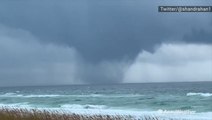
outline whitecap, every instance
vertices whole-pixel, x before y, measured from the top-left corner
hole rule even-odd
[[[0,105],[0,108],[21,108],[28,109],[32,108],[29,104],[28,102],[25,102],[21,103],[9,103],[11,104],[7,103],[9,104],[5,104],[1,103]]]
[[[73,104],[65,104],[60,106],[62,107],[60,108],[64,108],[75,109],[104,109],[109,108],[105,105],[93,105],[85,104],[87,105]]]
[[[196,113],[196,111],[184,110],[164,110],[160,109],[156,112],[166,114],[192,114]]]
[[[29,98],[34,97],[59,97],[63,95],[55,95],[51,94],[53,95],[26,95],[22,97],[26,97]]]
[[[23,95],[22,94],[18,94],[10,92],[8,93],[7,93],[0,95],[0,97],[22,97]]]
[[[190,96],[199,96],[208,97],[212,96],[212,93],[205,93],[197,92],[199,93],[192,92],[190,92],[185,95]]]
[[[6,93],[1,95],[0,96],[1,97],[23,97],[27,98],[36,97],[55,97],[64,96],[62,95],[56,95],[52,94],[42,95],[36,95],[34,94],[30,95],[26,95],[14,93]]]

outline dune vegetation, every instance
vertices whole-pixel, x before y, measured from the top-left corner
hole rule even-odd
[[[34,109],[30,110],[24,109],[10,109],[4,108],[0,110],[0,120],[114,120],[121,120],[121,116],[109,116],[95,115],[91,116],[85,115],[71,114],[67,114],[60,112],[56,111],[52,111],[50,112],[46,110],[38,110]]]
[[[32,110],[14,108],[0,108],[0,120],[134,120],[136,119],[129,115],[83,115],[70,113],[70,114],[65,113],[58,111],[50,111],[44,110],[30,109]],[[138,120],[160,120],[156,117],[153,117],[145,116]]]

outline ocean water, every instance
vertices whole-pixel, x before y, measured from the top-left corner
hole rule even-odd
[[[153,116],[166,120],[172,119],[181,120],[212,120],[212,82],[193,82],[188,83],[153,83],[131,84],[98,85],[81,85],[59,86],[47,86],[25,87],[0,87],[0,107],[19,108],[24,108],[28,109],[35,108],[39,109],[58,110],[65,112],[71,113],[86,114],[101,114],[124,115],[132,115],[136,119],[141,118],[146,115]]]

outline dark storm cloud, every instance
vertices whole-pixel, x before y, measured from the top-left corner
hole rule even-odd
[[[158,5],[207,5],[212,4],[211,0],[192,1],[168,0],[159,1],[147,0],[56,0],[0,0],[0,86],[29,85],[68,84],[82,84],[86,83],[97,84],[107,83],[138,82],[190,81],[211,81],[212,63],[211,55],[212,29],[212,13],[157,13]],[[198,71],[199,68],[208,71],[206,72]]]
[[[183,40],[187,42],[191,42],[191,41],[195,43],[207,43],[211,44],[212,43],[212,29],[211,30],[211,31],[201,30],[191,30],[193,31],[189,34],[187,34],[185,35]],[[212,26],[211,24],[211,29],[212,27]]]
[[[28,85],[56,84],[68,84],[79,83],[81,82],[77,76],[77,68],[80,57],[78,57],[78,54],[74,48],[64,47],[57,46],[52,44],[48,44],[44,45],[39,43],[36,37],[33,36],[30,32],[20,29],[13,29],[0,25],[0,82],[0,86]]]
[[[157,10],[158,5],[179,5],[177,4],[193,5],[200,4],[205,5],[212,4],[209,0],[193,1],[194,2],[174,0],[176,1],[159,1],[143,0],[145,1],[135,0],[131,1],[127,0],[66,0],[59,1],[55,0],[50,1],[46,0],[45,1],[39,0],[29,0],[14,1],[16,0],[8,1],[4,0],[0,2],[0,21],[1,23],[11,27],[20,28],[29,31],[39,38],[43,42],[53,42],[57,44],[67,45],[71,47],[75,47],[82,55],[85,59],[95,63],[104,60],[119,60],[125,57],[134,58],[141,49],[151,50],[155,44],[159,44],[165,41],[181,40],[184,34],[188,34],[193,29],[201,29],[206,30],[205,33],[208,34],[207,28],[212,15],[210,14],[174,14],[172,13],[168,14],[158,13]],[[197,42],[191,38],[194,37],[193,36],[185,37],[188,42]],[[200,42],[211,42],[211,40],[206,39]],[[198,39],[201,36],[197,36]]]
[[[82,59],[80,53],[73,47],[63,46],[55,44],[48,43],[44,44],[39,41],[39,39],[34,36],[29,32],[25,30],[19,29],[10,28],[0,24],[0,86],[38,85],[44,85],[79,84],[91,84],[114,83],[121,83],[122,81],[124,72],[127,68],[128,62],[124,60],[120,61],[101,61],[100,63],[92,64]]]

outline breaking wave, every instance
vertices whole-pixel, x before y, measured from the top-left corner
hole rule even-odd
[[[32,108],[29,104],[28,102],[24,102],[22,103],[18,103],[4,104],[0,103],[0,108],[5,108],[3,107],[10,108],[21,108],[28,109]]]
[[[64,108],[75,109],[105,109],[110,108],[104,105],[86,105],[72,104],[65,104],[60,106],[62,107],[60,108]]]
[[[52,95],[54,94],[50,95],[27,95],[12,93],[6,93],[1,95],[0,96],[1,97],[27,97],[25,98],[30,97],[28,98],[33,97],[58,97],[63,95]]]
[[[188,94],[187,92],[187,96],[199,96],[208,97],[212,96],[212,93],[200,93],[202,92],[197,93],[193,92],[189,92]]]
[[[101,94],[93,94],[77,95],[66,95],[50,94],[43,94],[45,95],[40,94],[36,94],[26,95],[14,93],[10,92],[12,93],[9,93],[1,94],[0,97],[22,97],[26,98],[39,97],[37,98],[46,97],[100,97],[111,98],[109,97],[113,98],[117,98],[128,97],[140,97],[145,95],[135,94],[125,94],[113,95],[109,95],[103,94],[105,95]]]

